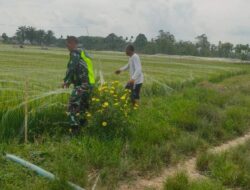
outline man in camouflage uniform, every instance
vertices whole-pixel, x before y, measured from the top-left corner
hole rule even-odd
[[[67,41],[67,47],[70,52],[70,59],[67,66],[67,70],[66,75],[64,79],[63,88],[68,88],[72,83],[74,87],[70,97],[68,107],[68,111],[70,123],[71,126],[76,126],[83,125],[85,122],[84,114],[89,107],[89,102],[90,96],[91,86],[89,78],[89,74],[88,65],[84,59],[82,58],[82,54],[83,50],[79,49],[77,49],[78,41],[76,37],[72,36],[68,36]],[[84,55],[86,55],[85,53],[84,51]]]

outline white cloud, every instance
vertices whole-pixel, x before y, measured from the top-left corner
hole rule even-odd
[[[147,0],[68,0],[0,0],[0,33],[5,32],[12,36],[19,25],[31,25],[38,28],[51,29],[55,31],[58,36],[70,34],[75,35],[87,35],[87,29],[91,35],[98,35],[105,36],[113,32],[119,35],[128,36],[140,33],[144,33],[150,38],[155,37],[160,29],[169,31],[175,35],[177,39],[190,40],[194,40],[195,36],[206,33],[211,41],[217,43],[219,40],[237,43],[250,43],[250,27],[249,23],[250,17],[250,1],[248,0],[159,0],[151,1]]]

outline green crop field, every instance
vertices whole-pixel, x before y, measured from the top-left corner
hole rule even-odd
[[[147,179],[159,175],[164,168],[174,165],[212,147],[241,136],[249,130],[250,125],[250,64],[218,61],[214,60],[183,58],[158,55],[141,55],[143,69],[145,76],[145,83],[143,87],[141,104],[138,110],[134,110],[127,118],[128,122],[127,131],[123,136],[116,135],[111,138],[101,138],[103,130],[97,130],[95,134],[89,133],[88,128],[83,130],[80,136],[74,136],[68,131],[66,112],[67,103],[70,91],[60,88],[66,69],[68,54],[67,49],[51,48],[43,50],[39,47],[27,47],[22,49],[0,44],[0,153],[0,189],[7,190],[46,189],[71,189],[64,182],[68,180],[90,190],[98,177],[97,189],[117,189],[124,184],[133,184],[139,176]],[[224,168],[220,165],[227,157],[213,157],[209,163],[209,167],[205,167],[204,172],[211,173],[211,179],[200,182],[192,182],[189,189],[201,189],[205,186],[221,188],[236,187],[249,188],[249,183],[230,180],[232,176],[222,175],[216,165],[221,166],[222,171],[233,170],[241,167],[234,159],[238,153],[232,153],[226,162],[230,168]],[[127,58],[124,53],[110,52],[89,52],[93,57],[96,76],[98,81],[103,79],[107,82],[118,81],[123,85],[128,79],[128,74],[124,73],[120,77],[114,74],[115,70],[127,63]],[[50,181],[38,176],[33,172],[5,159],[3,153],[5,152],[17,155],[59,176],[57,181]],[[188,183],[188,179],[184,173],[167,181],[164,188],[172,190],[179,185],[178,180]],[[25,105],[28,109],[29,143],[24,144],[24,129]],[[239,179],[249,180],[250,170],[244,170]],[[119,121],[112,127],[120,128]],[[249,160],[244,162],[249,168]],[[250,153],[244,153],[245,157]],[[104,130],[109,130],[109,126]],[[244,148],[239,151],[243,152]]]

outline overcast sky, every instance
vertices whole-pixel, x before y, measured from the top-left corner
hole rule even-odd
[[[250,0],[87,0],[0,0],[0,34],[5,32],[9,35],[13,35],[17,27],[21,25],[30,25],[47,30],[52,29],[58,36],[75,35],[87,35],[87,29],[90,36],[106,36],[110,33],[114,32],[118,35],[127,36],[136,35],[143,32],[149,39],[156,36],[160,29],[173,33],[178,40],[189,40],[193,41],[196,36],[205,33],[208,35],[210,41],[216,43],[220,40],[236,43],[250,43]]]

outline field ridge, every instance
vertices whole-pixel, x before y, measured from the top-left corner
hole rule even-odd
[[[133,184],[125,185],[121,185],[119,189],[122,190],[139,190],[147,188],[160,189],[162,189],[164,183],[167,177],[173,176],[175,174],[179,171],[186,171],[188,175],[191,179],[197,179],[206,178],[206,176],[202,175],[196,168],[196,166],[197,156],[193,156],[187,160],[178,164],[178,165],[170,167],[165,168],[161,174],[160,176],[150,179],[142,178],[138,178]],[[218,154],[229,150],[232,148],[236,147],[245,143],[249,140],[250,140],[250,131],[248,132],[242,136],[226,142],[218,146],[209,149],[208,152],[215,154]]]

